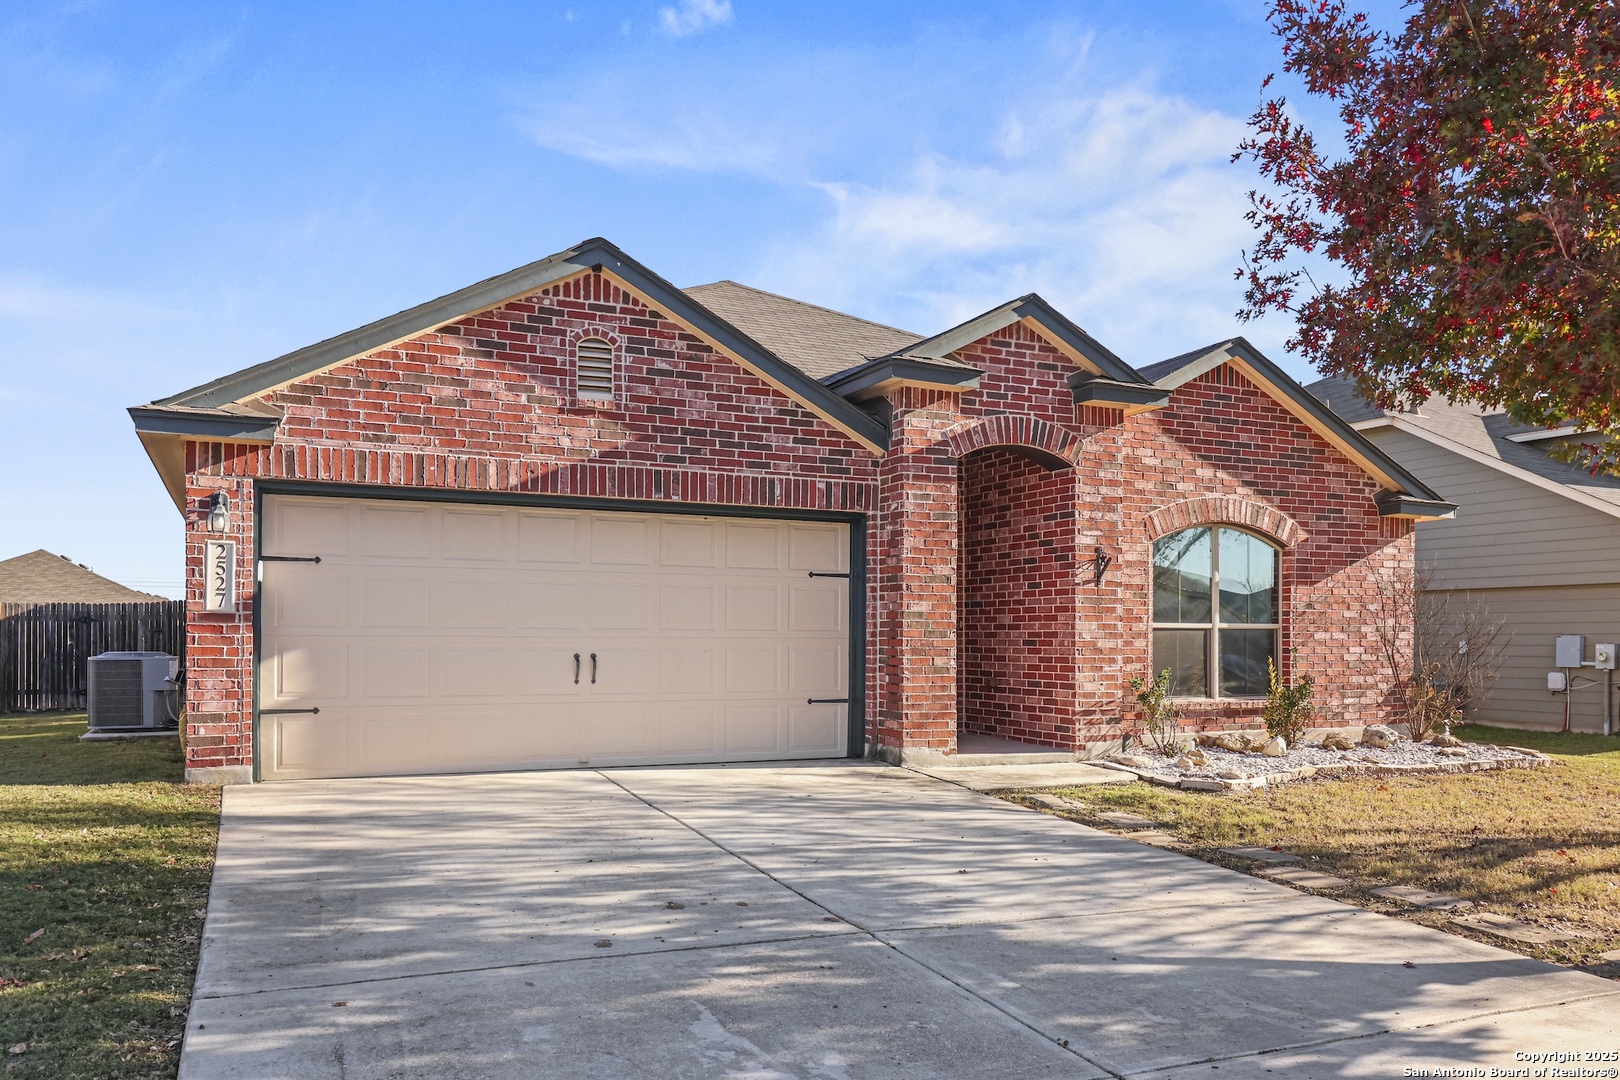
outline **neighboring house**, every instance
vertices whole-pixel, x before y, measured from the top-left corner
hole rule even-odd
[[[0,712],[78,709],[86,707],[88,658],[107,651],[151,650],[183,655],[184,613],[181,603],[132,589],[101,576],[67,558],[42,550],[0,561]]]
[[[600,239],[328,340],[130,412],[185,522],[190,606],[188,776],[230,780],[863,755],[922,762],[1002,740],[1073,752],[1119,741],[1133,677],[1170,667],[1194,725],[1255,727],[1268,657],[1315,677],[1350,725],[1394,718],[1386,688],[1365,672],[1377,650],[1365,598],[1375,576],[1411,574],[1412,523],[1453,509],[1239,338],[1137,371],[1033,294],[927,338],[724,281],[682,292]]]
[[[160,602],[165,598],[130,589],[62,556],[40,549],[30,553],[0,561],[0,605],[31,605],[55,603],[91,604]]]
[[[1499,411],[1431,399],[1415,412],[1382,411],[1356,395],[1352,384],[1331,378],[1308,388],[1406,469],[1443,489],[1459,507],[1454,519],[1422,523],[1417,530],[1418,557],[1429,570],[1432,588],[1451,592],[1453,611],[1477,602],[1512,635],[1494,688],[1469,711],[1477,721],[1529,728],[1560,728],[1564,722],[1565,696],[1548,692],[1548,675],[1555,665],[1554,639],[1561,634],[1586,635],[1588,661],[1595,643],[1620,641],[1620,478],[1590,474],[1586,469],[1554,460],[1546,452],[1555,443],[1579,437],[1578,432],[1525,427]],[[1584,731],[1602,730],[1603,694],[1598,672],[1586,669],[1569,699],[1572,728]]]

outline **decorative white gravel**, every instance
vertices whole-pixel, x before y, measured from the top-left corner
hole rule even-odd
[[[1375,749],[1359,745],[1348,751],[1329,751],[1313,744],[1292,748],[1282,757],[1268,757],[1258,753],[1237,753],[1213,747],[1200,747],[1211,763],[1204,768],[1182,769],[1174,765],[1174,758],[1163,758],[1151,749],[1134,749],[1132,753],[1152,763],[1152,774],[1172,779],[1188,777],[1214,779],[1221,770],[1236,769],[1247,777],[1259,777],[1309,766],[1361,764],[1380,766],[1404,766],[1474,762],[1489,762],[1540,757],[1535,754],[1496,745],[1467,743],[1458,748],[1466,752],[1461,755],[1442,754],[1439,748],[1404,740],[1387,749]]]

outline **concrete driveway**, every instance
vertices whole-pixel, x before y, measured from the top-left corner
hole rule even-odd
[[[1075,825],[897,768],[843,763],[802,767],[705,767],[292,783],[226,788],[219,852],[181,1078],[729,1077],[852,1080],[939,1077],[1397,1077],[1407,1068],[1519,1067],[1515,1052],[1620,1050],[1620,984],[1550,966]]]

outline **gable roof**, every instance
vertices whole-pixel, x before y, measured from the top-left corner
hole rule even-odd
[[[684,292],[814,379],[824,380],[877,358],[894,354],[921,340],[920,335],[726,280],[688,288]]]
[[[935,362],[961,362],[949,354],[1015,323],[1024,322],[1080,366],[1094,374],[1121,382],[1146,384],[1144,376],[1059,312],[1037,294],[1030,293],[1001,305],[941,333],[918,342],[895,354],[900,357]]]
[[[1386,495],[1380,498],[1381,513],[1424,520],[1450,516],[1457,509],[1353,427],[1243,338],[1236,337],[1150,365],[1142,371],[1160,388],[1171,391],[1224,364],[1231,364],[1302,422],[1386,487]]]
[[[1546,434],[1545,429],[1513,421],[1502,409],[1485,409],[1472,402],[1453,403],[1442,398],[1429,398],[1415,413],[1384,410],[1361,397],[1353,382],[1339,378],[1321,379],[1308,388],[1359,431],[1386,428],[1399,429],[1498,471],[1612,515],[1620,516],[1620,477],[1607,474],[1593,475],[1578,465],[1556,461],[1532,441],[1520,441],[1526,435]]]
[[[138,603],[162,601],[167,598],[134,590],[99,575],[67,558],[42,549],[0,562],[0,603],[13,604],[78,603]]]
[[[887,446],[887,429],[880,421],[817,382],[802,369],[787,362],[759,342],[604,239],[594,237],[574,247],[315,344],[241,370],[131,411],[138,430],[155,434],[160,412],[191,409],[190,422],[206,423],[196,410],[214,411],[208,418],[227,423],[219,413],[277,388],[525,296],[572,276],[592,271],[608,275],[676,321],[684,325],[835,426],[876,451]]]

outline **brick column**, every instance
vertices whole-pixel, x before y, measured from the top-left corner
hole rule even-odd
[[[196,444],[192,444],[186,515],[186,583],[187,623],[185,715],[186,779],[191,782],[230,783],[250,781],[253,758],[252,704],[253,696],[252,630],[254,597],[254,491],[250,480],[233,476],[199,476]],[[237,546],[237,609],[234,613],[205,612],[204,543],[211,539],[233,540]],[[219,490],[230,497],[232,526],[229,534],[217,535],[206,530],[208,500]]]
[[[872,750],[891,760],[956,753],[956,726],[958,466],[941,434],[961,420],[958,394],[907,387],[894,394],[891,445],[880,466],[876,564],[873,571],[877,633],[869,663],[876,676]]]

